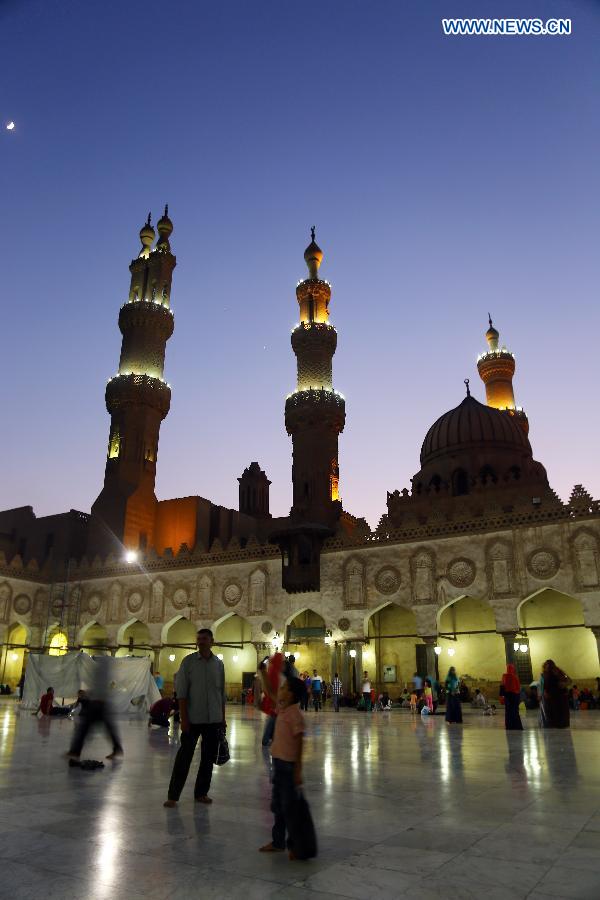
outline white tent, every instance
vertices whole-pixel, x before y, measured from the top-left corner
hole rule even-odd
[[[124,657],[120,658],[104,657],[93,658],[82,652],[57,656],[30,654],[28,662],[21,706],[27,709],[36,709],[41,696],[50,685],[54,688],[56,702],[60,704],[64,697],[65,703],[74,702],[79,689],[96,689],[100,680],[104,682],[104,699],[109,700],[113,713],[144,714],[151,704],[161,697],[150,670],[150,659],[146,657]]]

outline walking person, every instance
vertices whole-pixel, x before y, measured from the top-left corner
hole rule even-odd
[[[361,690],[364,703],[364,707],[366,711],[371,711],[372,707],[371,687],[371,683],[367,671],[364,671],[363,674],[362,685]]]
[[[315,668],[313,672],[311,689],[312,691],[313,705],[315,712],[322,709],[322,679]]]
[[[343,692],[343,686],[340,678],[337,672],[336,672],[332,681],[331,689],[332,691],[333,708],[336,713],[339,712],[340,702]]]
[[[305,672],[302,677],[304,684],[304,693],[301,702],[301,709],[304,711],[308,711],[308,705],[310,700],[312,684],[312,680],[308,672]]]
[[[212,630],[203,628],[197,632],[198,652],[185,657],[177,675],[176,688],[179,706],[181,729],[180,747],[176,756],[168,791],[168,799],[164,802],[164,807],[175,807],[185,784],[198,740],[202,738],[200,763],[195,784],[194,795],[196,802],[209,804],[213,801],[208,795],[210,787],[213,767],[218,751],[219,739],[226,729],[225,706],[225,674],[223,662],[211,652],[214,640]]]
[[[540,724],[545,728],[570,728],[570,716],[567,687],[568,677],[556,664],[553,660],[549,659],[544,662],[542,670],[541,685]]]
[[[110,699],[111,686],[110,669],[112,662],[112,657],[98,657],[94,663],[92,683],[89,692],[78,691],[78,704],[80,708],[77,728],[66,758],[75,760],[79,759],[86,739],[90,731],[97,727],[103,727],[112,744],[112,752],[105,758],[110,759],[116,759],[123,756],[123,750],[119,735],[113,720]]]
[[[462,710],[460,698],[460,679],[458,678],[454,665],[449,670],[445,681],[446,695],[446,711],[445,718],[446,722],[461,724],[463,720],[462,717]]]
[[[502,676],[502,680],[500,690],[500,696],[504,698],[505,718],[505,726],[506,730],[523,730],[522,724],[519,713],[519,706],[521,690],[520,679],[519,681],[514,664],[507,664],[507,668],[506,673]]]

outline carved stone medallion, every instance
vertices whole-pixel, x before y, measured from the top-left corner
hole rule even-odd
[[[527,567],[530,573],[535,577],[539,579],[550,579],[556,574],[559,568],[559,561],[557,556],[553,551],[545,549],[541,549],[533,552],[529,557],[527,563]]]
[[[20,615],[24,615],[28,614],[31,608],[31,599],[27,596],[22,594],[16,597],[14,601],[14,608],[16,613]]]
[[[95,615],[99,612],[101,604],[101,599],[98,595],[93,595],[88,599],[87,606],[88,612],[93,615]]]
[[[187,593],[184,589],[180,588],[175,591],[173,596],[172,603],[173,607],[178,610],[181,610],[188,606],[188,598]]]
[[[261,630],[264,635],[268,635],[269,634],[273,631],[273,627],[271,622],[267,621],[264,621],[261,626]]]
[[[475,578],[476,570],[474,563],[470,560],[466,558],[458,558],[451,561],[447,569],[447,578],[452,585],[458,588],[466,587],[472,584]]]
[[[344,632],[349,630],[351,624],[349,619],[345,617],[342,617],[338,622],[338,626],[341,631]]]
[[[400,586],[401,580],[400,572],[392,566],[385,566],[376,573],[375,580],[375,584],[378,591],[383,594],[392,594],[396,592]]]
[[[141,608],[143,604],[143,598],[141,592],[132,592],[128,598],[127,605],[129,612],[133,613],[137,613]]]
[[[235,607],[239,602],[242,595],[242,587],[237,581],[231,581],[224,587],[223,594],[223,601],[227,607]]]

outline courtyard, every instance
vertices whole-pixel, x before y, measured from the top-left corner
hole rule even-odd
[[[441,715],[424,721],[405,711],[366,714],[350,710],[306,714],[305,785],[318,833],[320,855],[312,862],[290,862],[285,855],[263,856],[256,849],[270,837],[269,756],[260,746],[261,716],[252,708],[228,707],[231,762],[213,772],[212,807],[193,805],[191,778],[175,811],[162,808],[178,739],[137,719],[119,721],[126,753],[123,761],[92,772],[70,769],[61,757],[69,743],[73,721],[34,718],[9,699],[0,704],[0,860],[0,897],[15,900],[43,897],[54,900],[181,900],[188,897],[251,898],[449,898],[598,898],[600,892],[600,716],[595,712],[574,713],[570,731],[539,731],[535,712],[527,713],[524,733],[505,733],[502,711],[494,719],[466,709],[464,726],[448,726]],[[85,748],[84,757],[103,758],[110,748],[99,735]]]

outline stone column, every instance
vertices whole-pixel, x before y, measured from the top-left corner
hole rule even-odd
[[[330,674],[330,683],[333,678],[336,671],[338,671],[338,647],[337,642],[331,644],[331,661],[330,665],[331,669]]]
[[[422,636],[422,639],[426,646],[426,654],[427,676],[434,678],[436,677],[436,659],[435,648],[437,641],[437,635],[431,636]]]
[[[349,653],[349,646],[345,643],[341,645],[341,670],[340,675],[344,692],[350,692],[350,675],[351,671]]]
[[[516,641],[516,632],[511,631],[501,633],[505,644],[505,655],[507,664],[511,663],[516,665],[516,653],[514,649],[514,644]]]
[[[153,647],[153,666],[152,670],[154,675],[155,674],[160,671],[160,655],[161,647]]]
[[[356,650],[355,665],[356,679],[355,690],[360,693],[362,686],[363,663],[362,654],[362,643],[358,643],[353,646]]]

